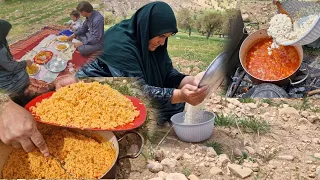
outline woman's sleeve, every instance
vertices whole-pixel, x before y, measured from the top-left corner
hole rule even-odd
[[[7,51],[3,49],[1,50],[0,51],[0,66],[7,70],[8,71],[12,72],[15,71],[23,69],[25,69],[27,65],[26,61],[24,61],[18,62],[13,59],[9,57]]]
[[[166,56],[166,60],[167,58],[166,66],[167,72],[164,84],[165,87],[170,88],[178,88],[180,84],[184,77],[188,76],[187,75],[182,74],[173,67],[172,62],[168,54]]]

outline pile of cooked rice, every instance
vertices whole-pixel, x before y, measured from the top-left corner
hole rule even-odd
[[[102,138],[98,138],[99,141],[95,138],[88,137],[84,135],[64,129],[60,128],[43,133],[43,134],[49,149],[50,153],[57,157],[60,161],[65,163],[64,166],[66,168],[67,172],[61,167],[59,161],[52,156],[48,157],[44,157],[38,150],[27,154],[23,149],[14,149],[11,153],[2,171],[2,178],[7,179],[17,179],[21,178],[28,179],[46,179],[50,178],[54,179],[77,178],[86,178],[90,179],[97,178],[101,178],[112,166],[116,159],[116,151],[112,143]],[[71,177],[68,173],[72,175]]]
[[[132,122],[140,113],[134,106],[130,99],[127,98],[117,91],[113,89],[108,85],[103,85],[97,82],[88,83],[81,82],[65,87],[58,90],[48,99],[43,100],[41,103],[37,103],[35,107],[31,107],[31,111],[37,115],[44,122],[55,123],[64,126],[71,126],[81,128],[90,128],[111,129],[121,125],[124,125]]]

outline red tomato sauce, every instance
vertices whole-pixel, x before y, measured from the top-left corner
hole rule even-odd
[[[294,73],[300,65],[300,60],[299,55],[295,47],[291,46],[281,46],[281,45],[277,48],[272,49],[272,53],[270,56],[268,53],[268,47],[271,47],[272,42],[272,38],[268,38],[258,42],[253,46],[250,49],[247,53],[246,58],[245,65],[247,70],[250,74],[256,78],[263,80],[270,81],[276,81],[288,77]]]

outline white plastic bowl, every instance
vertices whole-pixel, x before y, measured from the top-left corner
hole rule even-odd
[[[173,128],[175,132],[179,139],[185,142],[200,142],[206,140],[212,135],[214,127],[214,121],[216,117],[217,116],[213,113],[204,110],[203,121],[197,124],[184,124],[185,112],[178,113],[171,117],[171,120],[173,124]]]
[[[306,45],[310,44],[314,42],[320,38],[320,15],[308,32],[306,32],[304,36],[301,37],[295,41],[290,41],[290,43],[283,43],[283,45]],[[315,6],[315,3],[317,2],[307,2],[301,1],[291,0],[289,1],[283,1],[282,4],[283,8],[291,15],[292,15],[297,11],[299,11],[299,9],[310,6]]]

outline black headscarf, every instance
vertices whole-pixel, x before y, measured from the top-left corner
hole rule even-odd
[[[147,84],[159,87],[163,87],[166,74],[173,69],[172,62],[167,51],[167,39],[163,46],[159,46],[155,51],[151,52],[149,50],[149,40],[155,37],[169,32],[176,33],[178,30],[175,16],[173,11],[169,5],[163,2],[154,2],[146,5],[139,9],[129,20],[125,20],[106,31],[104,37],[104,53],[99,58],[99,60],[108,65],[121,71],[132,74],[136,76],[140,76],[144,78]]]
[[[7,49],[11,56],[12,56],[10,52],[8,43],[6,38],[8,34],[12,27],[12,26],[8,21],[4,20],[1,20],[0,18],[0,49],[5,48]]]

